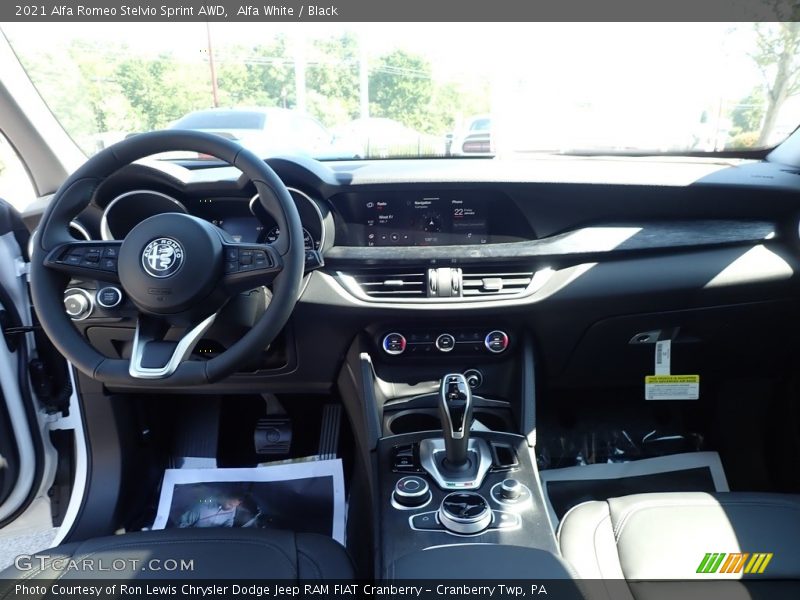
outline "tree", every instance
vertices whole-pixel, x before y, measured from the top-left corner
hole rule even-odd
[[[158,58],[150,59],[137,57],[121,60],[116,69],[116,80],[123,94],[130,104],[140,126],[145,130],[160,129],[189,112],[194,110],[211,107],[211,99],[205,65],[192,63],[178,63],[170,54],[162,54]]]
[[[273,43],[246,48],[239,46],[221,48],[218,54],[218,83],[220,94],[221,105],[230,107],[243,106],[280,106],[291,107],[295,101],[293,64],[288,56],[285,36],[278,36]]]
[[[309,112],[327,125],[333,127],[359,117],[359,46],[357,38],[350,32],[339,36],[315,40],[311,47],[306,70],[307,102]]]
[[[761,129],[761,125],[764,117],[765,105],[765,95],[763,87],[760,86],[753,89],[748,95],[741,99],[731,111],[730,115],[732,127],[730,133],[733,136],[745,133],[757,132]]]
[[[788,98],[800,92],[800,22],[796,20],[777,23],[758,23],[754,25],[756,36],[756,49],[752,57],[766,79],[766,105],[763,122],[757,144],[761,146],[767,145],[775,127],[780,109]]]
[[[432,80],[430,64],[423,57],[398,49],[380,58],[375,68],[371,70],[370,85],[370,113],[377,117],[385,117],[399,121],[408,126],[423,132],[431,132],[430,110],[434,86]]]

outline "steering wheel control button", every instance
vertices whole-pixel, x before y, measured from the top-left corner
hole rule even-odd
[[[484,344],[487,350],[492,353],[497,354],[504,352],[508,348],[510,341],[509,337],[503,330],[495,330],[488,333],[485,337]]]
[[[443,333],[436,338],[435,345],[437,349],[441,352],[446,353],[452,351],[455,347],[455,340],[454,336],[448,333]]]
[[[419,476],[413,475],[406,476],[397,481],[392,497],[395,504],[405,508],[418,508],[428,503],[431,498],[431,494],[429,486],[426,480]]]
[[[385,352],[390,355],[400,355],[405,351],[407,344],[406,339],[401,333],[388,333],[383,339],[382,346]]]
[[[123,298],[122,293],[118,288],[112,286],[108,286],[99,290],[96,295],[96,301],[99,306],[108,309],[114,308],[121,304]]]
[[[145,247],[142,253],[141,262],[146,273],[151,276],[157,278],[166,278],[171,276],[178,272],[183,265],[185,253],[183,247],[177,240],[167,237],[160,237],[149,242]]]
[[[103,249],[102,256],[105,258],[111,258],[115,260],[118,258],[119,250],[117,247],[106,247]]]
[[[225,260],[231,262],[238,262],[238,258],[239,256],[238,252],[238,248],[232,247],[227,247],[225,254]]]
[[[103,270],[112,272],[117,270],[117,260],[114,258],[102,258],[99,264],[100,268]]]
[[[93,306],[91,297],[85,290],[77,288],[72,288],[65,291],[63,301],[66,313],[72,320],[76,321],[85,319],[91,314]]]
[[[466,535],[476,534],[482,532],[492,523],[493,515],[488,503],[480,494],[473,492],[453,492],[444,497],[438,512],[439,521],[446,529],[455,533]]]

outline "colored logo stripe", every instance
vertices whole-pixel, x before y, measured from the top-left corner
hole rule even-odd
[[[773,557],[773,553],[706,553],[696,570],[697,573],[741,573],[742,571],[747,574],[762,574]]]

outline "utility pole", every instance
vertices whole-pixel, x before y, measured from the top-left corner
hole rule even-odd
[[[219,106],[217,78],[213,52],[212,39],[211,35],[210,22],[206,22],[207,42],[208,54],[212,91],[213,107],[216,108]]]
[[[306,66],[305,47],[305,39],[303,33],[297,32],[294,45],[295,49],[295,76],[296,98],[296,108],[302,112],[306,112],[306,83],[305,70]]]
[[[360,103],[360,116],[363,120],[369,117],[369,66],[366,46],[363,33],[359,40],[359,81]]]

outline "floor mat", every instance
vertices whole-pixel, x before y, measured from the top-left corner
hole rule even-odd
[[[641,493],[684,491],[698,491],[715,492],[728,491],[728,484],[717,452],[693,452],[646,459],[625,463],[595,464],[540,471],[540,477],[549,515],[554,528],[569,509],[583,502]]]

